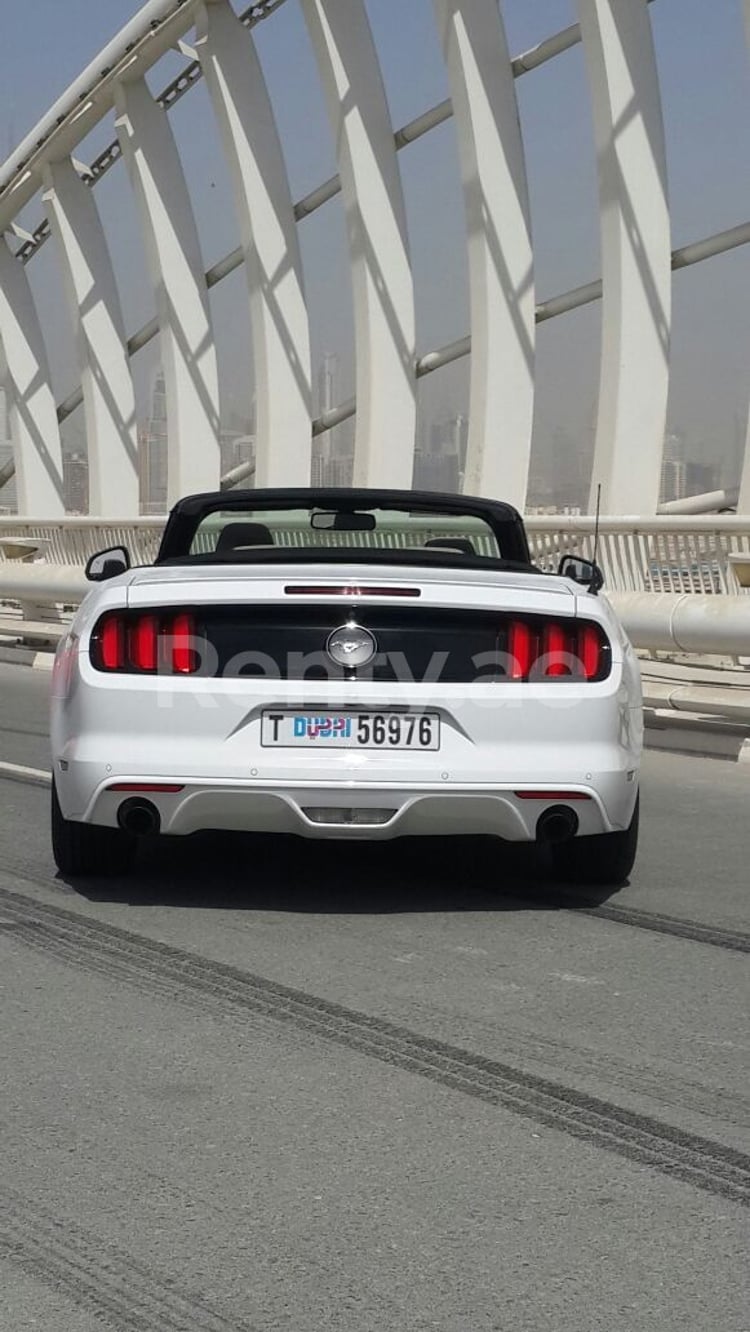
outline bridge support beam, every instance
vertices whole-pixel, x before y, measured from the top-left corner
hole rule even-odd
[[[4,237],[0,236],[0,378],[8,392],[9,420],[15,459],[18,513],[53,518],[64,513],[64,494],[60,436],[44,341],[38,316],[25,271],[10,249]]]
[[[535,306],[529,201],[514,79],[503,23],[496,0],[433,0],[448,70],[459,148],[467,221],[471,315],[471,374],[468,447],[464,483],[465,492],[504,498],[522,509],[526,499],[532,423],[535,332]]]
[[[168,445],[168,497],[170,505],[183,494],[218,488],[220,475],[218,377],[206,282],[194,216],[181,163],[166,113],[155,103],[143,78],[121,83],[117,91],[117,132],[140,212],[157,309],[167,405]]]
[[[581,31],[590,80],[595,134],[599,164],[603,284],[602,343],[598,416],[590,505],[593,512],[597,485],[601,484],[603,513],[655,513],[658,504],[667,403],[671,317],[671,259],[665,147],[658,78],[647,0],[578,0]]]
[[[738,503],[738,513],[750,513],[750,408],[749,410],[744,459],[740,480],[740,485]],[[743,0],[743,7],[748,54],[750,55],[750,0]]]
[[[412,483],[416,422],[415,334],[413,286],[408,247],[405,208],[392,128],[375,46],[362,0],[301,0],[315,51],[335,139],[350,249],[355,327],[357,413],[354,479],[356,485],[410,487]]]
[[[210,0],[199,9],[197,48],[214,108],[232,178],[249,289],[256,392],[256,485],[308,485],[310,480],[312,399],[309,330],[304,294],[300,250],[289,183],[270,100],[252,36],[235,15],[227,0]]]
[[[52,230],[58,240],[63,281],[74,326],[84,406],[89,474],[89,511],[102,517],[138,515],[139,507],[136,412],[119,296],[101,221],[90,189],[83,183],[70,160],[49,165],[45,170],[44,202]]]

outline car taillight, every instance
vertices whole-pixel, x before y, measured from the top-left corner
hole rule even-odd
[[[132,622],[129,628],[129,655],[133,668],[137,671],[151,672],[156,670],[158,665],[159,633],[159,625],[157,616],[151,614],[140,616]]]
[[[90,653],[91,660],[96,669],[107,672],[177,674],[193,674],[198,670],[200,658],[196,648],[196,627],[194,615],[184,612],[150,612],[139,614],[123,612],[113,612],[105,614],[95,628],[91,638]]]
[[[195,626],[193,618],[190,614],[180,613],[174,617],[171,627],[170,643],[172,672],[178,674],[191,674],[197,669],[196,654],[194,647],[195,631]]]
[[[536,682],[549,679],[560,680],[594,681],[605,678],[609,671],[610,657],[610,645],[602,627],[592,622],[583,622],[574,620],[537,622],[516,619],[509,621],[507,635],[508,675],[512,680]]]
[[[125,662],[125,628],[122,618],[117,616],[108,616],[100,625],[97,645],[100,669],[113,671],[122,669]]]
[[[521,621],[512,621],[509,626],[508,643],[508,653],[510,658],[509,671],[511,678],[517,680],[527,679],[535,657],[535,645],[538,641],[538,637],[529,624]]]
[[[572,673],[567,660],[574,650],[571,634],[559,624],[552,623],[545,625],[542,637],[542,672],[544,676],[560,677]]]

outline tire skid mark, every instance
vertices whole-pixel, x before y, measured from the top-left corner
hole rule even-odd
[[[490,1043],[502,1039],[509,1061],[519,1060],[524,1067],[538,1066],[547,1071],[561,1069],[563,1077],[596,1077],[627,1093],[634,1093],[710,1118],[718,1118],[739,1129],[750,1130],[750,1097],[676,1074],[671,1068],[667,1074],[663,1067],[633,1063],[614,1054],[579,1045],[560,1037],[551,1037],[538,1032],[508,1028],[486,1018],[479,1018],[465,1010],[459,1010],[459,1016],[471,1022],[474,1029]],[[417,1013],[424,1011],[428,1022],[437,1015],[447,1022],[456,1018],[456,1009],[434,1002],[417,1005]]]
[[[546,891],[540,895],[530,887],[528,898],[515,897],[519,904],[539,902],[553,910],[561,910],[577,916],[599,919],[714,947],[731,952],[750,953],[750,932],[716,926],[686,918],[677,917],[635,908],[613,906],[606,903],[598,905],[587,905],[587,899],[563,891],[552,893]],[[76,896],[67,884],[51,875],[43,875],[30,870],[22,863],[4,855],[2,868],[5,873],[13,873],[26,882],[60,893]]]
[[[165,1278],[139,1260],[103,1239],[99,1233],[88,1233],[79,1226],[50,1213],[17,1192],[3,1187],[0,1191],[0,1252],[30,1275],[66,1295],[73,1303],[90,1311],[117,1332],[252,1332],[248,1324],[224,1316],[195,1294],[188,1293],[179,1281]]]
[[[750,934],[744,931],[724,929],[695,921],[627,908],[605,905],[590,908],[582,907],[574,908],[572,903],[565,903],[575,909],[576,914],[610,921],[649,931],[706,944],[726,950],[750,954]]]
[[[171,999],[205,1007],[206,999],[226,1013],[250,1013],[290,1024],[308,1034],[525,1117],[730,1200],[750,1204],[750,1158],[733,1149],[534,1074],[470,1052],[224,964],[0,888],[3,911],[31,927],[12,936],[87,969],[103,968],[105,974]]]

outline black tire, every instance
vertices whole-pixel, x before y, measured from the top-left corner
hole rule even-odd
[[[639,799],[638,795],[629,827],[625,831],[589,836],[575,837],[569,841],[553,845],[551,849],[555,877],[567,883],[620,887],[628,877],[633,867],[637,853],[639,818]]]
[[[67,820],[62,815],[55,785],[53,780],[51,796],[51,835],[54,860],[60,873],[74,877],[124,875],[131,868],[135,850],[135,839],[119,829],[88,824]]]

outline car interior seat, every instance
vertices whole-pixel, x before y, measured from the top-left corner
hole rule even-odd
[[[428,539],[425,543],[425,548],[443,549],[452,551],[456,551],[463,554],[474,555],[475,551],[472,542],[466,538],[439,538]]]
[[[260,546],[268,546],[274,544],[272,535],[268,527],[263,524],[254,522],[233,522],[226,525],[219,534],[216,546],[216,553],[222,553]]]

